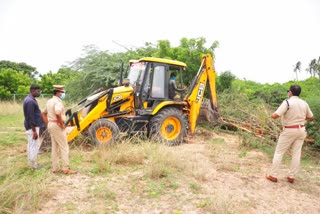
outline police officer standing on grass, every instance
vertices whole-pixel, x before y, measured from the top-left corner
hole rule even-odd
[[[35,84],[32,84],[30,88],[30,94],[28,94],[25,98],[23,102],[24,122],[24,126],[26,130],[28,139],[27,152],[28,163],[30,167],[34,169],[38,169],[39,168],[39,164],[37,162],[37,158],[39,150],[39,133],[40,127],[43,127],[43,124],[41,116],[41,112],[37,101],[35,98],[40,96],[41,92],[39,86]]]
[[[295,176],[297,173],[299,168],[301,155],[301,151],[304,140],[307,135],[305,128],[305,124],[307,120],[313,120],[313,114],[308,105],[305,101],[299,98],[301,91],[301,87],[297,85],[292,85],[288,91],[289,99],[284,100],[278,108],[271,116],[274,119],[281,117],[281,121],[283,128],[278,140],[274,155],[270,174],[265,177],[272,182],[277,182],[277,175],[283,156],[287,150],[291,147],[292,156],[290,170],[287,178],[288,182],[293,183],[295,180]]]
[[[52,168],[53,173],[74,174],[78,172],[70,169],[69,164],[69,146],[67,140],[67,136],[65,124],[66,119],[64,107],[62,101],[65,97],[65,90],[63,85],[54,85],[53,98],[49,99],[42,113],[43,120],[47,126],[49,132],[51,137],[52,149],[52,154],[51,154],[53,169]],[[62,162],[62,170],[60,169],[59,164],[59,154]]]

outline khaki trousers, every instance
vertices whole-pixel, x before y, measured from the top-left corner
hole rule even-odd
[[[48,130],[50,134],[51,138],[52,146],[51,158],[52,158],[53,171],[58,171],[60,167],[59,166],[59,156],[61,156],[62,166],[62,170],[65,170],[69,169],[69,146],[67,141],[67,137],[66,130],[59,127],[56,123],[50,122],[49,122],[48,126]]]
[[[291,161],[290,170],[288,176],[292,178],[294,178],[297,173],[299,169],[301,155],[301,151],[304,140],[307,135],[306,132],[305,127],[301,127],[303,128],[285,128],[281,133],[279,137],[277,145],[275,151],[270,175],[274,177],[278,177],[277,176],[279,169],[283,156],[290,147],[291,147],[291,153],[292,157]]]

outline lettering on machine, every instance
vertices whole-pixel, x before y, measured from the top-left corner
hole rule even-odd
[[[197,94],[196,102],[197,100],[197,102],[201,99],[202,95],[204,92],[205,85],[202,83],[200,83],[199,88]]]

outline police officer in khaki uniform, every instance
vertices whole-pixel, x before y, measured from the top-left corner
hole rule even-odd
[[[54,96],[50,99],[48,101],[42,113],[42,117],[44,122],[47,126],[51,137],[52,147],[52,159],[53,169],[52,169],[54,173],[73,174],[78,173],[75,171],[70,169],[69,164],[69,146],[67,140],[67,136],[65,126],[65,122],[66,120],[64,107],[62,101],[65,97],[65,90],[63,85],[54,85]],[[59,155],[60,153],[62,164],[62,170],[60,170],[59,163]]]
[[[278,140],[274,155],[270,174],[265,177],[272,182],[277,182],[277,175],[283,156],[287,150],[291,147],[292,156],[290,170],[287,178],[288,182],[293,183],[299,168],[301,155],[301,151],[304,140],[307,135],[306,133],[305,126],[307,120],[313,120],[313,114],[308,105],[305,101],[299,98],[301,91],[301,87],[297,85],[292,85],[288,91],[289,99],[283,101],[281,105],[278,108],[271,116],[274,119],[281,117],[281,121],[283,128]]]

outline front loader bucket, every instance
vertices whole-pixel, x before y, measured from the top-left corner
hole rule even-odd
[[[220,113],[217,110],[213,109],[211,105],[209,100],[203,100],[200,110],[200,111],[198,119],[199,122],[203,121],[207,121],[211,123],[217,123],[220,117]]]

